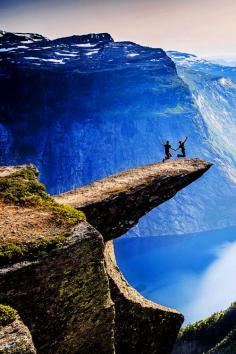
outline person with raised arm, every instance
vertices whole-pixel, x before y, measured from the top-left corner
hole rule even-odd
[[[185,158],[186,156],[186,151],[185,144],[188,138],[187,135],[186,137],[183,141],[179,141],[179,146],[175,151],[179,150],[179,149],[181,150],[181,154],[177,154],[178,159],[179,158],[181,157]]]

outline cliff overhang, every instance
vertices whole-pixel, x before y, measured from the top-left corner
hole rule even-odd
[[[0,303],[11,306],[17,310],[24,323],[29,329],[38,353],[51,354],[95,353],[99,354],[148,353],[170,353],[184,318],[178,311],[151,302],[145,299],[127,283],[116,265],[112,241],[133,226],[148,211],[174,196],[177,192],[198,178],[210,168],[211,164],[199,159],[186,159],[162,164],[154,164],[122,172],[73,191],[51,198],[37,181],[38,172],[32,165],[15,167],[0,167],[0,194],[1,212],[5,216],[0,221],[0,247],[4,246],[5,256],[0,272]],[[10,243],[16,246],[12,255],[7,247]],[[45,241],[49,232],[50,247]],[[63,235],[63,240],[55,241]]]
[[[197,179],[209,169],[211,164],[203,160],[195,158],[169,161],[164,163],[151,164],[119,173],[92,183],[84,187],[77,189],[55,196],[55,200],[59,203],[62,203],[85,212],[88,222],[101,232],[105,240],[110,240],[122,235],[135,225],[139,219],[151,210],[174,196],[179,191]]]

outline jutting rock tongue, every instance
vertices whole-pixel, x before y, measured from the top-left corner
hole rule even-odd
[[[113,239],[122,235],[137,223],[140,218],[152,209],[171,198],[180,190],[188,185],[197,179],[210,168],[211,164],[200,159],[191,159],[175,160],[163,163],[152,164],[134,169],[127,170],[95,182],[81,188],[55,196],[55,200],[59,203],[67,204],[77,209],[83,210],[86,214],[88,222],[101,232],[105,240]]]

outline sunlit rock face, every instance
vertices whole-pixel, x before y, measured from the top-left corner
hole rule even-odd
[[[189,157],[199,156],[215,162],[216,166],[210,173],[207,182],[203,179],[190,187],[179,196],[143,218],[129,235],[152,235],[190,232],[226,226],[234,223],[235,206],[235,188],[220,161],[220,153],[211,143],[208,123],[200,112],[188,87],[178,75],[174,63],[162,49],[145,47],[129,42],[114,42],[109,34],[92,34],[85,36],[73,36],[52,41],[39,35],[25,34],[12,34],[0,32],[0,163],[5,164],[19,164],[29,162],[35,163],[41,171],[41,178],[46,184],[50,192],[56,194],[85,184],[121,170],[159,161],[163,158],[163,148],[160,143],[168,138],[175,148],[179,140],[189,135],[187,151]],[[221,205],[222,211],[216,210],[215,205]]]

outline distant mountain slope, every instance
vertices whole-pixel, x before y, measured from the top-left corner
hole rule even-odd
[[[218,156],[218,162],[224,171],[235,184],[236,182],[236,146],[235,142],[236,130],[236,68],[223,66],[212,64],[206,61],[191,55],[173,52],[168,53],[175,62],[177,66],[178,72],[182,79],[188,84],[196,104],[203,117],[205,123],[207,127],[208,135],[208,143]]]
[[[236,80],[236,67],[230,66],[222,65],[208,61],[197,56],[193,54],[184,53],[173,51],[168,51],[167,53],[172,59],[176,64],[177,66],[184,67],[184,68],[196,71],[200,71],[210,75],[221,77],[228,77],[232,79]]]
[[[212,141],[211,130],[218,128],[215,119],[212,123],[199,111],[188,81],[184,82],[177,73],[175,64],[162,49],[144,47],[131,42],[114,42],[109,34],[93,34],[61,38],[53,41],[34,34],[15,34],[0,32],[0,163],[7,164],[35,163],[42,172],[41,178],[47,185],[51,193],[58,193],[87,183],[124,169],[159,161],[163,158],[163,148],[160,143],[168,138],[175,148],[179,139],[188,136],[187,152],[189,157],[204,157],[215,164],[206,181],[205,178],[183,191],[180,195],[143,218],[132,233],[138,235],[153,235],[191,232],[222,227],[235,224],[234,216],[236,209],[236,189],[233,181],[234,171],[233,158],[228,151],[217,150]],[[223,164],[226,155],[227,165]]]
[[[209,354],[236,354],[236,305],[234,302],[227,310],[215,313],[209,317],[205,319],[189,325],[181,330],[172,354],[182,354],[186,353],[191,354],[200,354],[204,353]]]

